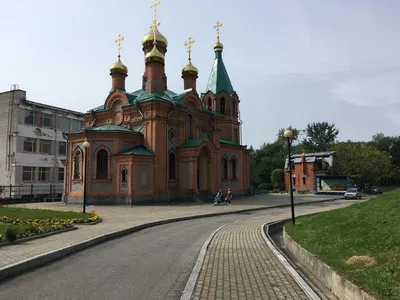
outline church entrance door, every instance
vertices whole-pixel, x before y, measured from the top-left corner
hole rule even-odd
[[[212,192],[212,178],[214,174],[213,174],[211,169],[209,169],[209,160],[211,159],[211,155],[210,151],[207,147],[203,147],[200,152],[198,159],[198,174],[197,172],[198,178],[198,188],[201,192],[202,191]]]

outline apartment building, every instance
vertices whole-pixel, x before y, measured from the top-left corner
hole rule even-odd
[[[0,197],[6,198],[14,195],[41,194],[50,194],[50,189],[53,193],[61,194],[64,180],[64,169],[61,161],[66,159],[67,146],[66,133],[81,130],[84,126],[84,121],[82,113],[31,101],[26,99],[26,91],[20,90],[17,86],[13,86],[12,90],[0,93],[0,188]],[[15,187],[10,190],[9,185]]]

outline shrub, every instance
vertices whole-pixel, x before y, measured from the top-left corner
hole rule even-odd
[[[261,191],[264,190],[272,190],[273,187],[271,183],[260,183],[262,184],[258,185],[257,189]]]
[[[284,170],[282,169],[275,169],[272,171],[271,178],[271,182],[274,188],[277,188],[281,189],[284,183]]]
[[[12,242],[16,240],[18,235],[18,231],[17,228],[13,226],[8,226],[5,232],[5,237],[8,241]]]

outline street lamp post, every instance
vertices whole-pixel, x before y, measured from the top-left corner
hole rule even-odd
[[[287,140],[288,144],[288,154],[289,174],[290,189],[291,209],[291,213],[292,223],[295,224],[295,220],[294,203],[293,193],[292,176],[292,172],[291,153],[291,146],[293,135],[293,134],[292,130],[288,129],[284,132],[284,136]]]
[[[87,156],[88,150],[89,146],[90,148],[90,144],[87,140],[87,138],[85,138],[85,140],[83,144],[84,149],[84,180],[83,199],[83,213],[87,212],[86,211],[86,198],[87,180],[87,160],[88,154]]]

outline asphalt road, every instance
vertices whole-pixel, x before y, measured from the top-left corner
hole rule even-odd
[[[288,212],[289,208],[280,208],[248,213],[245,213],[179,222],[150,228],[97,246],[68,257],[46,266],[2,283],[0,289],[0,299],[9,300],[85,300],[90,299],[103,300],[136,300],[179,299],[197,259],[199,251],[205,241],[212,232],[224,224],[251,218],[263,218],[267,222],[270,216]],[[339,201],[303,206],[296,206],[296,212],[304,211],[311,208],[334,206],[340,206],[345,201]]]

